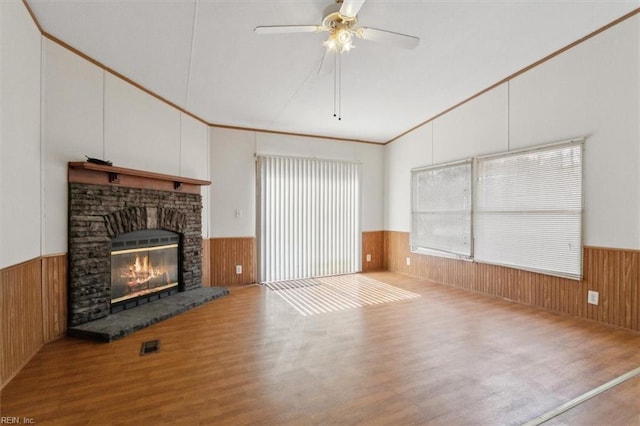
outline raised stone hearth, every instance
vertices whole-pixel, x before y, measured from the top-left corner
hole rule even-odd
[[[89,163],[69,163],[69,334],[81,336],[78,326],[104,319],[112,325],[116,323],[117,316],[133,318],[143,316],[144,312],[151,313],[149,318],[124,324],[121,331],[109,331],[109,336],[121,336],[154,322],[157,318],[164,319],[182,311],[184,306],[192,307],[226,293],[208,290],[192,293],[193,289],[202,289],[201,185],[208,185],[209,181],[202,181]],[[125,312],[111,314],[111,270],[112,240],[124,233],[158,229],[174,232],[179,235],[178,254],[178,294],[175,290],[131,303],[139,313]],[[181,295],[183,291],[191,294],[175,300],[173,304],[160,301]],[[179,300],[189,300],[186,305]]]
[[[156,323],[167,319],[220,297],[229,294],[228,288],[219,287],[201,287],[191,291],[181,292],[176,295],[158,300],[133,309],[127,310],[93,321],[69,328],[67,334],[71,336],[104,342],[110,342],[128,335]]]

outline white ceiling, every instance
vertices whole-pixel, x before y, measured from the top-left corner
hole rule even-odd
[[[333,0],[239,0],[233,1],[211,0],[27,0],[45,32],[63,41],[92,58],[210,123],[224,125],[379,142],[385,142],[521,69],[637,8],[640,1],[548,1],[434,1],[368,0],[360,10],[358,25],[411,34],[422,38],[416,50],[404,50],[357,39],[355,49],[342,57],[342,121],[333,118],[333,73],[318,73],[326,33],[256,35],[252,30],[259,25],[320,24],[324,10]]]

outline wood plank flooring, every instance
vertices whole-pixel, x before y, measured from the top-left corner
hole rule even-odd
[[[521,424],[640,365],[640,334],[571,318],[393,273],[384,272],[365,275],[423,296],[413,299],[305,317],[267,289],[257,286],[232,289],[232,294],[110,344],[100,344],[67,338],[46,345],[2,392],[2,416],[30,417],[40,424],[398,424],[466,425],[473,424]],[[553,420],[552,424],[638,424],[640,417],[640,378],[633,379]],[[139,356],[141,342],[154,339],[162,341],[159,353]]]

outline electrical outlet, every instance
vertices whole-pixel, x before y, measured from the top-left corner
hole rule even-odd
[[[366,257],[366,262],[371,262],[371,254],[367,254]]]
[[[242,274],[242,265],[236,265],[236,274]]]
[[[410,257],[406,257],[406,265],[409,266],[411,265],[411,259]]]
[[[588,293],[588,302],[589,304],[598,305],[599,303],[599,292],[589,290]]]

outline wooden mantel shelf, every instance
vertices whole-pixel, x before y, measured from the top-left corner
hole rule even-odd
[[[169,175],[145,171],[98,164],[90,162],[68,162],[68,179],[69,183],[82,183],[148,189],[194,193],[200,193],[200,186],[206,186],[212,183],[209,181]]]

